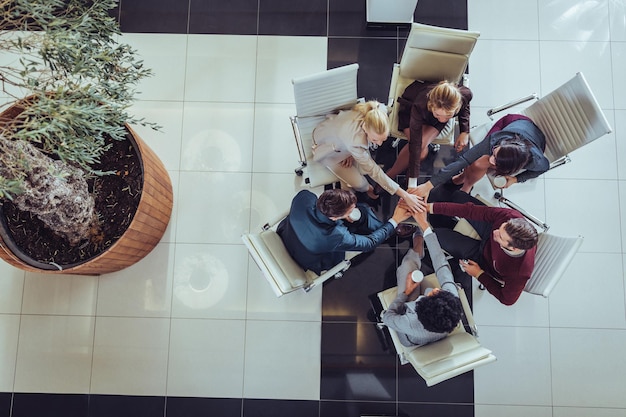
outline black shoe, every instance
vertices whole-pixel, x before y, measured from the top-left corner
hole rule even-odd
[[[441,146],[440,144],[435,144],[431,143],[428,145],[429,149],[429,153],[436,153],[440,150]]]

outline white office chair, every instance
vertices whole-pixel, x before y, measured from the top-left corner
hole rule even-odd
[[[253,259],[270,285],[276,296],[279,297],[294,291],[301,289],[307,292],[331,278],[340,278],[350,266],[350,260],[346,259],[327,271],[319,275],[309,270],[303,270],[293,259],[289,254],[276,230],[279,223],[288,213],[284,213],[277,221],[265,224],[260,233],[251,233],[242,235],[242,239]],[[359,252],[351,252],[345,257],[350,258]]]
[[[486,364],[493,362],[497,359],[488,348],[482,347],[477,338],[477,331],[473,316],[463,288],[459,286],[458,290],[464,311],[471,333],[467,333],[461,321],[457,326],[448,336],[440,340],[426,345],[409,347],[402,345],[395,330],[388,328],[393,343],[401,364],[411,363],[418,373],[425,381],[427,386],[431,386]],[[397,286],[378,293],[378,297],[384,309],[387,309],[396,297],[397,293]],[[424,277],[422,288],[433,288],[440,286],[434,273]],[[383,325],[379,327],[387,327]]]
[[[422,81],[437,81],[446,80],[457,83],[462,81],[471,53],[480,34],[479,32],[437,27],[417,23],[413,23],[399,64],[394,64],[389,94],[388,106],[390,110],[391,137],[406,139],[404,133],[398,130],[398,105],[396,101],[404,92],[407,86],[417,80]],[[454,123],[452,122],[441,132],[434,143],[449,143],[453,141]]]
[[[495,114],[534,99],[538,100],[518,113],[528,117],[539,127],[546,137],[546,148],[544,153],[550,164],[550,169],[560,166],[571,161],[569,153],[611,132],[611,127],[583,75],[580,71],[571,79],[547,95],[541,98],[534,94],[492,109],[487,112],[490,119]],[[547,231],[549,226],[503,196],[503,192],[496,192],[495,197],[501,202],[523,213],[532,221]],[[473,129],[470,133],[470,141],[474,144],[482,141],[494,122],[489,122]]]
[[[548,297],[551,292],[562,277],[583,242],[583,236],[571,237],[562,237],[550,234],[544,231],[539,236],[535,258],[534,268],[530,278],[525,285],[524,291],[533,294]],[[469,222],[464,219],[460,219],[454,230],[469,237],[480,240],[480,238]]]
[[[301,165],[296,169],[296,173],[303,176],[304,183],[311,187],[330,184],[340,181],[330,170],[323,165],[314,161],[312,149],[313,141],[312,135],[313,131],[318,124],[325,120],[326,115],[341,109],[348,109],[358,102],[357,91],[357,81],[358,63],[344,66],[292,80],[296,109],[296,116],[291,116],[291,120]]]

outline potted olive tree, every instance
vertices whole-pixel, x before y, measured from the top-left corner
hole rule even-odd
[[[162,163],[135,133],[129,124],[150,124],[129,114],[137,83],[151,74],[131,47],[118,41],[121,35],[116,20],[108,14],[117,6],[117,0],[2,0],[3,16],[0,26],[0,81],[5,99],[0,111],[0,257],[21,269],[54,273],[99,274],[119,270],[136,262],[152,250],[161,238],[169,221],[172,207],[171,181]],[[34,247],[40,241],[44,248]]]

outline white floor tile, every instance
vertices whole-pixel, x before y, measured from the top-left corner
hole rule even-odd
[[[182,128],[183,118],[183,103],[179,101],[137,101],[130,110],[133,115],[143,119],[147,122],[155,123],[160,126],[160,130],[156,131],[148,126],[134,125],[133,128],[152,150],[157,154],[167,169],[171,171],[180,169]]]
[[[166,395],[166,385],[169,335],[170,327],[170,320],[157,318],[128,318],[98,317],[96,321],[96,328],[93,353],[93,365],[91,383],[91,393],[104,394],[147,395]]]
[[[250,172],[252,165],[253,126],[254,122],[254,105],[250,103],[194,103],[185,103],[182,149],[182,158],[181,169],[189,171],[215,171]]]
[[[20,315],[0,314],[0,340],[3,340],[0,344],[0,390],[3,392],[13,392],[14,388],[15,370],[17,353],[18,339],[20,327]]]
[[[188,50],[186,62],[185,85],[185,101],[247,102],[254,102],[255,80],[255,70],[257,63],[257,36],[210,35],[188,35]]]
[[[320,37],[258,36],[258,59],[256,71],[256,94],[255,99],[257,103],[294,103],[292,79],[327,70],[327,37]]]
[[[614,96],[614,109],[626,109],[626,99],[622,93],[626,87],[626,82],[621,75],[623,70],[626,66],[626,42],[611,42],[611,56],[613,75],[613,82],[612,84]]]
[[[541,70],[541,95],[544,96],[570,79],[578,72],[582,72],[602,109],[613,108],[613,89],[610,83],[605,82],[612,78],[611,63],[611,50],[609,42],[586,42],[542,41],[540,50],[541,54],[540,66]]]
[[[21,317],[14,388],[16,392],[55,393],[89,393],[94,334],[94,317],[27,315]]]
[[[624,378],[626,371],[626,362],[621,359],[623,355],[623,348],[626,343],[626,330],[590,329],[568,329],[552,328],[550,332],[552,367],[552,382],[553,406],[612,408],[626,408],[626,398],[623,394]]]
[[[549,324],[549,317],[548,300],[543,297],[523,292],[517,302],[512,306],[506,306],[502,304],[494,297],[485,290],[478,290],[477,281],[474,281],[473,302],[473,312],[475,320],[479,327],[479,333],[482,325],[493,326],[498,326],[547,327]]]
[[[273,322],[248,320],[246,324],[246,334],[244,380],[244,397],[249,398],[293,399],[306,400],[319,400],[320,391],[320,357],[321,323],[317,322]]]
[[[609,37],[609,26],[608,1],[594,1],[563,0],[554,2],[538,2],[539,9],[540,35],[541,39],[550,40],[599,41],[606,41]]]
[[[481,33],[479,41],[486,39],[496,39],[501,40],[505,39],[518,40],[537,40],[539,35],[538,28],[538,21],[537,6],[535,2],[523,2],[512,0],[484,0],[480,1],[468,1],[468,15],[469,19],[468,26],[470,30],[477,30]],[[498,10],[498,19],[493,19],[493,11]]]
[[[0,284],[0,313],[17,314],[21,313],[25,276],[25,272],[14,267],[3,261],[0,261]]]
[[[577,179],[613,179],[617,178],[617,165],[619,156],[616,151],[615,135],[612,133],[602,136],[593,142],[582,147],[570,153],[571,162],[548,171],[545,175],[546,178]],[[609,117],[612,119],[612,111]],[[602,164],[597,162],[602,160]],[[612,121],[609,122],[613,125]]]
[[[622,253],[626,252],[626,181],[618,181],[619,199],[619,210],[621,234],[621,251]]]
[[[626,329],[626,311],[624,293],[624,273],[622,267],[623,256],[619,254],[589,253],[578,253],[552,293],[549,298],[550,310],[550,326],[555,327],[601,328],[613,328]],[[576,306],[585,306],[577,309]]]
[[[274,223],[280,217],[288,213],[293,198],[297,192],[296,183],[299,183],[301,178],[292,173],[286,174],[276,174],[256,173],[252,175],[252,188],[250,222],[250,231],[257,232],[267,223]]]
[[[269,284],[264,277],[252,258],[249,258],[247,313],[248,320],[273,320],[296,321],[321,321],[321,310],[322,290],[321,286],[315,287],[307,293],[302,289],[286,294],[281,297],[276,297]]]
[[[298,153],[294,136],[289,117],[295,115],[295,108],[293,104],[256,104],[255,109],[254,144],[253,172],[294,173],[295,168],[300,166]]]
[[[179,204],[177,222],[177,232],[176,239],[177,243],[210,243],[241,244],[240,236],[248,228],[250,211],[250,191],[251,173],[231,173],[215,172],[211,173],[181,172],[180,179]]]
[[[179,101],[183,100],[185,85],[185,58],[187,50],[187,35],[179,34],[157,34],[125,33],[121,38],[121,42],[127,43],[139,51],[139,56],[144,62],[144,67],[152,69],[154,75],[140,82],[136,90],[140,92],[138,98],[142,100],[154,100]]]
[[[118,272],[101,276],[99,280],[98,301],[97,316],[153,317],[170,317],[172,292],[174,246],[166,243],[159,243],[156,248],[137,264]]]
[[[552,404],[551,390],[550,359],[550,342],[549,329],[545,328],[482,326],[480,330],[480,340],[481,344],[491,350],[497,358],[496,362],[477,368],[474,372],[475,404],[523,405],[548,406]],[[507,381],[507,383],[500,383],[496,381]]]
[[[484,405],[478,404],[475,405],[474,416],[477,417],[526,417],[530,416],[537,417],[553,417],[552,411],[552,407],[528,406],[513,406],[491,405]]]
[[[22,310],[22,314],[86,315],[91,316],[95,315],[98,289],[98,278],[89,276],[65,275],[56,275],[27,273],[24,283],[24,294]]]
[[[180,244],[176,247],[172,309],[172,316],[182,318],[210,318],[241,319],[245,318],[247,290],[247,261],[248,253],[243,244],[238,245],[190,244]]]
[[[485,40],[478,41],[470,58],[471,78],[471,88],[474,93],[471,105],[489,108],[499,106],[534,93],[540,93],[541,83],[539,65],[540,53],[539,42],[533,41],[515,41]],[[509,63],[524,63],[519,65]]]
[[[546,206],[547,220],[551,227],[550,233],[561,236],[574,236],[581,235],[585,238],[580,249],[581,252],[602,252],[615,253],[621,251],[621,240],[619,224],[619,209],[618,186],[617,181],[591,180],[558,180],[546,179]],[[591,219],[594,221],[588,221],[584,219]]]
[[[614,135],[616,139],[617,151],[618,179],[622,180],[626,180],[626,110],[615,110],[615,122],[613,126],[614,130]]]
[[[610,37],[612,41],[617,42],[621,42],[626,41],[626,6],[623,2],[615,1],[609,1]]]
[[[245,326],[245,322],[238,320],[208,320],[176,319],[172,322],[169,356],[167,391],[167,396],[183,396],[231,398],[241,398],[243,393]]]
[[[609,408],[594,408],[572,407],[553,407],[553,412],[552,417],[587,417],[591,416],[596,417],[623,417],[625,413],[625,409]]]

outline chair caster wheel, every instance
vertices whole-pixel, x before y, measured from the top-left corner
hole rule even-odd
[[[338,272],[338,273],[334,275],[334,279],[339,279],[343,277],[343,272]]]
[[[303,170],[299,169],[296,169],[295,172],[297,176],[302,176],[303,174]]]

